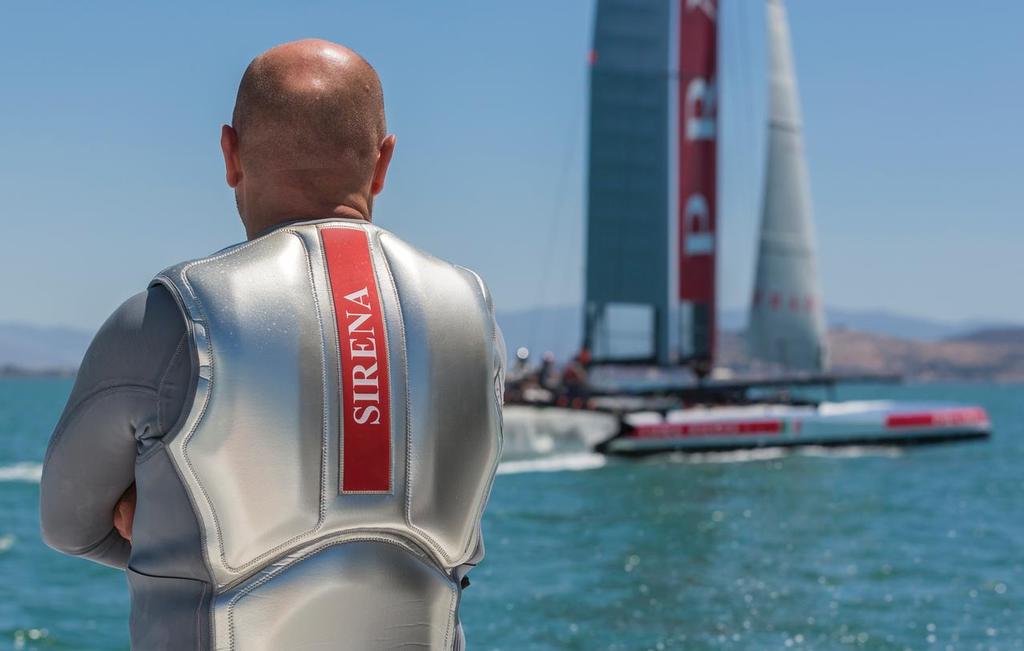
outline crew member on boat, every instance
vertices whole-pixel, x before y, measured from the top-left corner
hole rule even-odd
[[[569,399],[573,399],[587,395],[589,387],[588,367],[592,358],[587,348],[582,348],[565,367],[562,374],[562,389]]]
[[[382,191],[396,141],[385,129],[382,89],[373,67],[352,50],[326,41],[306,40],[275,47],[252,61],[241,80],[231,125],[222,127],[221,143],[229,183],[249,240],[215,254],[171,267],[114,312],[94,338],[46,454],[41,487],[42,534],[47,543],[65,553],[126,570],[131,596],[131,647],[142,650],[415,648],[448,651],[465,647],[458,615],[467,573],[483,556],[480,521],[499,458],[504,349],[487,289],[476,274],[423,253],[371,222],[374,197]]]

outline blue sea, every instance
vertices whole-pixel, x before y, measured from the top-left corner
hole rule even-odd
[[[995,437],[989,442],[910,449],[811,450],[790,454],[769,450],[685,458],[607,461],[586,454],[506,464],[499,475],[485,520],[487,559],[471,576],[462,611],[471,650],[846,649],[1024,649],[1024,386],[929,384],[924,385],[843,388],[839,397],[957,400],[984,404],[994,419]],[[52,552],[38,538],[38,468],[50,433],[70,388],[69,380],[0,380],[0,649],[127,650],[127,592],[123,574]]]

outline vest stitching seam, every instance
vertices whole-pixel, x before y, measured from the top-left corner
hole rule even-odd
[[[194,323],[199,322],[203,324],[203,338],[205,342],[207,364],[210,370],[207,386],[203,391],[202,405],[194,421],[182,440],[180,447],[185,464],[192,479],[198,487],[214,519],[215,532],[219,537],[219,525],[217,521],[217,515],[208,492],[198,477],[187,451],[187,445],[205,417],[210,401],[210,395],[214,383],[212,345],[205,325],[208,320],[194,289],[187,277],[187,272],[199,262],[193,262],[182,267],[179,273],[182,283],[189,293],[189,303],[186,307],[190,320]],[[197,513],[202,539],[202,553],[210,566],[211,578],[215,586],[217,581],[207,549],[209,538],[206,525],[201,513]],[[198,368],[197,392],[199,380],[201,380],[202,359],[198,359]],[[196,393],[190,411],[194,410]],[[211,629],[215,629],[215,619],[211,624]],[[194,328],[190,328],[195,338]],[[197,358],[199,349],[197,345]],[[197,320],[194,315],[199,315]]]
[[[344,436],[344,419],[342,414],[344,407],[340,398],[340,392],[344,390],[344,374],[342,366],[341,338],[338,318],[333,300],[327,301],[329,309],[334,321],[334,341],[337,354],[337,360],[334,369],[338,383],[339,395],[338,406],[339,410],[337,422],[338,426],[338,459],[337,466],[339,475],[337,488],[340,493],[340,487],[343,480],[344,449],[340,439]],[[326,251],[323,242],[322,227],[317,226],[317,236],[320,242],[321,262],[327,276],[328,287],[333,297],[333,287],[330,282],[329,271],[327,266]],[[325,382],[325,392],[327,387]]]
[[[322,401],[321,471],[321,485],[319,519],[315,528],[302,534],[309,536],[320,530],[326,520],[327,514],[327,494],[329,443],[329,404],[327,373],[328,358],[323,319],[312,264],[310,252],[302,235],[296,229],[288,229],[302,244],[305,253],[307,271],[317,315],[317,320],[320,333]]]
[[[242,589],[230,600],[227,606],[228,614],[228,623],[229,649],[235,649],[235,638],[234,611],[237,604],[241,599],[283,573],[287,569],[296,565],[332,547],[355,542],[374,542],[392,545],[408,552],[415,552],[413,547],[397,540],[378,536],[362,536],[326,543],[306,552],[287,565],[278,566],[268,574]],[[452,597],[449,608],[449,620],[445,634],[445,645],[449,644],[454,611],[454,604],[457,593],[456,588],[451,588]],[[446,578],[450,578],[438,569],[437,572]]]
[[[188,411],[180,425],[179,435],[171,444],[180,447],[185,466],[213,514],[209,496],[196,474],[186,453],[186,444],[205,416],[209,401],[209,395],[213,382],[212,373],[205,388],[201,387],[202,382],[203,352],[200,348],[200,338],[195,332],[195,324],[205,322],[205,314],[186,275],[187,270],[197,263],[193,262],[170,268],[158,275],[155,280],[171,290],[187,320],[187,333],[191,344],[195,344],[196,354],[196,385]],[[212,595],[216,595],[217,579],[208,550],[209,537],[201,506],[186,475],[170,447],[167,446],[168,458],[187,495],[198,524],[201,542],[200,553],[209,575]],[[211,598],[208,612],[211,641],[216,635],[215,600]],[[203,338],[206,343],[206,357],[212,372],[212,347],[204,327]],[[195,412],[197,401],[201,394],[203,403],[197,415]],[[173,280],[176,271],[181,284]],[[197,320],[193,313],[198,313],[201,318]],[[182,287],[188,291],[188,296],[183,292]],[[183,440],[177,445],[178,437]]]
[[[497,358],[498,366],[492,379],[497,384],[504,387],[504,370],[505,360],[501,359],[499,355],[502,351],[498,345],[498,328],[494,312],[493,300],[482,278],[474,271],[464,267],[460,267],[472,274],[476,280],[486,307],[489,318],[489,327],[491,331],[492,359]],[[478,519],[482,519],[483,511],[489,501],[503,449],[503,397],[499,400],[496,395],[495,409],[498,428],[498,451],[491,472],[491,481],[479,512]]]
[[[188,453],[188,444],[204,418],[208,409],[215,376],[212,349],[212,342],[207,331],[204,335],[206,342],[208,365],[211,371],[204,397],[204,403],[199,415],[181,445],[182,453],[189,471],[204,497],[213,517],[219,558],[229,573],[239,574],[285,547],[318,531],[322,525],[325,516],[321,515],[316,526],[282,543],[237,567],[231,565],[227,560],[218,513],[206,488],[196,472]],[[205,330],[208,319],[197,296],[194,288],[188,279],[187,274],[193,267],[210,263],[240,252],[282,231],[276,230],[266,235],[211,257],[191,262],[181,268],[180,275],[191,296],[190,304],[199,313]],[[304,242],[296,236],[306,255],[307,265],[309,264],[309,254]],[[321,493],[321,514],[327,513],[323,493]],[[207,537],[204,530],[204,548],[206,547]],[[283,232],[289,232],[295,235],[297,231],[290,229]],[[321,347],[323,350],[323,341],[321,332]],[[320,488],[323,492],[323,477]]]
[[[468,560],[467,555],[471,557],[475,548],[473,544],[475,537],[479,546],[480,523],[492,490],[497,468],[500,462],[502,443],[499,430],[498,452],[495,456],[490,472],[490,482],[486,494],[480,502],[475,514],[475,520],[477,525],[465,546],[461,551],[460,558]],[[496,333],[493,309],[483,288],[483,281],[475,272],[459,265],[451,265],[457,269],[467,271],[473,276],[479,291],[479,296],[483,299],[485,310],[489,318],[489,327],[491,331],[492,350],[496,343]],[[442,557],[451,565],[456,565],[455,559],[441,550]],[[409,520],[408,525],[430,539],[425,532]],[[491,395],[492,391],[489,387],[486,394]]]
[[[455,565],[454,558],[446,552],[436,540],[412,521],[412,493],[411,489],[412,473],[412,441],[411,398],[409,394],[409,376],[407,350],[404,325],[405,317],[396,283],[390,269],[390,265],[386,255],[383,255],[388,271],[388,276],[399,311],[400,332],[402,337],[403,359],[405,366],[406,402],[406,446],[405,519],[408,526],[423,536],[426,541],[445,562],[446,567]],[[378,233],[378,242],[382,239]],[[380,250],[383,254],[383,245]]]
[[[389,279],[393,285],[387,261],[380,246],[379,233],[371,233],[367,228],[364,232],[367,238],[369,255],[376,282],[376,268],[373,264],[375,250],[380,249],[380,255]],[[393,384],[393,375],[390,371],[390,346],[388,342],[389,326],[383,312],[384,308],[382,298],[378,295],[381,312],[381,323],[384,330],[384,343],[387,348],[389,370],[389,390]],[[394,495],[395,489],[394,454],[395,454],[393,441],[389,440],[389,463],[391,467],[389,481],[390,494]],[[407,368],[405,374],[406,412],[405,426],[406,432],[406,452],[407,460],[410,453],[410,447],[408,437],[409,428],[408,379]],[[400,333],[402,337],[402,355],[404,360],[405,352],[404,332],[400,327]],[[399,309],[399,323],[404,322],[400,302],[396,301]],[[408,483],[409,473],[409,467],[407,462],[405,475]],[[389,408],[392,401],[389,395]],[[376,246],[373,244],[376,238]]]
[[[445,649],[450,649],[454,646],[451,638],[457,614],[457,604],[459,593],[459,588],[453,588],[448,610],[449,614],[445,633],[444,644]]]

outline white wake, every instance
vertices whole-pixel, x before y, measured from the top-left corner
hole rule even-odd
[[[590,453],[577,453],[508,461],[502,462],[499,466],[497,474],[513,474],[541,472],[579,471],[597,469],[606,465],[608,461],[606,456],[592,452]]]
[[[804,456],[834,458],[886,457],[891,458],[902,456],[904,452],[902,448],[894,446],[844,446],[834,447],[812,446],[804,446],[796,449],[796,452]]]
[[[42,464],[33,462],[19,462],[14,464],[6,466],[0,466],[0,482],[20,482],[39,483],[42,471]]]
[[[791,456],[801,456],[819,458],[835,458],[840,459],[870,457],[894,458],[903,455],[900,448],[889,446],[842,446],[836,447],[814,446],[799,446],[795,447],[769,447],[720,452],[688,453],[684,454],[676,453],[670,457],[675,462],[691,464],[700,464],[704,463],[717,464],[744,463],[773,460]]]

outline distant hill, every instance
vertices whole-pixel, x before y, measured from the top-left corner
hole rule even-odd
[[[971,320],[957,321],[953,322],[923,318],[882,310],[855,310],[832,307],[826,307],[826,322],[831,329],[843,329],[870,333],[906,339],[926,341],[937,341],[976,331],[1001,328],[1000,324]],[[727,309],[721,312],[719,327],[724,330],[740,332],[746,328],[747,314],[745,310]],[[1014,326],[1005,326],[1012,330]]]
[[[921,318],[880,310],[859,311],[836,308],[826,308],[826,321],[833,330],[852,331],[914,341],[930,341],[934,342],[977,334],[988,339],[998,335],[985,333],[1007,333],[1020,332],[1022,328],[1010,325],[1003,326],[977,321],[948,322]],[[560,360],[566,358],[577,349],[582,330],[581,308],[574,306],[558,306],[516,311],[499,311],[498,316],[509,349],[524,345],[535,351],[552,350]],[[718,329],[729,332],[742,332],[746,326],[747,316],[745,310],[725,309],[720,315]]]
[[[829,310],[829,340],[834,371],[853,374],[890,373],[914,379],[992,379],[1002,381],[1024,381],[1024,327],[976,327],[970,322],[955,324],[916,318],[884,312],[865,312]],[[566,359],[577,350],[582,329],[580,309],[573,307],[553,307],[513,312],[499,312],[498,316],[511,356],[518,346],[526,345],[534,356],[550,349],[560,361]],[[741,332],[746,317],[727,311],[722,315],[718,354],[721,365],[740,370],[750,368],[751,361],[746,354]]]
[[[834,325],[828,337],[835,371],[850,373],[894,373],[917,379],[992,379],[1004,381],[1024,381],[1024,327],[1006,326],[971,327],[969,322],[952,324],[880,312],[829,310],[829,323]],[[44,327],[18,323],[0,323],[0,375],[14,375],[44,371],[67,371],[77,367],[91,339],[92,332],[68,327]],[[578,348],[582,329],[581,310],[573,306],[556,306],[517,311],[498,311],[498,317],[511,357],[519,346],[528,346],[535,359],[545,351],[553,351],[559,360],[568,359]],[[719,336],[719,358],[723,366],[741,370],[750,364],[737,323],[742,324],[737,314],[726,311],[721,320],[723,329]]]
[[[1024,381],[1024,328],[999,328],[967,333],[939,341],[916,341],[886,337],[856,331],[834,331],[829,334],[834,363],[837,369],[853,372],[864,370],[891,372],[918,379],[948,379]]]
[[[969,380],[1024,381],[1024,327],[1013,329],[984,330],[939,341],[926,341],[906,339],[879,334],[845,329],[834,329],[828,332],[833,371],[843,374],[894,374],[917,380]],[[744,349],[742,338],[738,333],[723,332],[719,340],[719,355],[722,365],[744,370],[750,363]]]
[[[12,322],[0,322],[0,365],[28,371],[55,370],[65,370],[77,368],[92,338],[92,333],[84,330],[67,327],[53,326],[41,326]]]
[[[955,336],[947,339],[951,342],[972,342],[1010,346],[1020,346],[1024,347],[1024,327],[1003,327],[999,328],[988,328]]]

